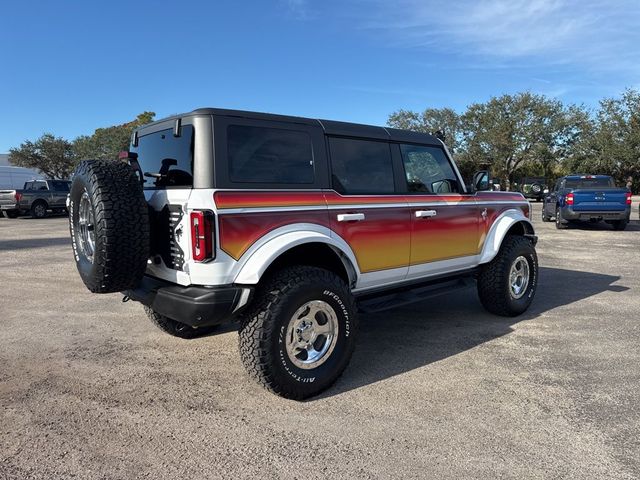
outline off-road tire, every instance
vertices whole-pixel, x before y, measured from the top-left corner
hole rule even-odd
[[[76,170],[70,192],[69,221],[73,249],[77,267],[83,281],[89,290],[95,293],[111,293],[135,288],[140,282],[146,269],[149,255],[149,226],[148,209],[139,179],[131,166],[123,162],[103,160],[82,161]],[[94,247],[92,258],[88,257],[82,247],[79,226],[79,207],[81,198],[86,191],[93,216]]]
[[[9,219],[14,219],[18,217],[19,216],[19,212],[18,211],[14,211],[8,210],[4,212]]]
[[[31,217],[36,219],[45,218],[47,215],[47,206],[46,202],[40,200],[33,203],[31,207],[30,213]]]
[[[345,369],[353,353],[357,328],[356,305],[353,297],[344,281],[334,273],[323,269],[305,266],[286,267],[264,279],[258,287],[253,302],[240,317],[239,348],[242,361],[249,374],[265,388],[283,397],[300,400],[316,395],[333,384]],[[323,363],[312,369],[299,368],[291,361],[286,350],[286,332],[290,321],[300,307],[313,300],[321,300],[330,305],[336,314],[338,323],[338,332],[335,338],[335,347]]]
[[[154,311],[151,307],[144,306],[145,312],[148,317],[155,326],[164,332],[176,337],[186,339],[190,339],[202,336],[212,332],[218,327],[216,326],[211,326],[195,328],[183,323],[171,319]]]
[[[510,235],[505,238],[497,255],[492,261],[482,267],[479,274],[477,285],[479,299],[486,310],[497,315],[511,317],[519,315],[526,311],[532,302],[537,287],[538,271],[537,255],[532,242],[527,237]],[[527,261],[529,266],[529,283],[522,297],[517,299],[512,296],[510,288],[510,280],[509,276],[512,264],[520,257],[524,257]]]
[[[559,207],[556,207],[555,224],[556,228],[559,229],[566,229],[568,228],[568,224],[562,217],[561,211]]]
[[[615,220],[617,221],[612,221],[611,224],[613,226],[614,230],[621,231],[625,230],[628,224],[628,220]]]

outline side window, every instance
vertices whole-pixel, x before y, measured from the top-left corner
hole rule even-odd
[[[344,194],[390,194],[395,192],[390,145],[386,142],[330,137],[329,143],[332,173],[332,186],[338,192]]]
[[[234,183],[296,184],[309,184],[314,182],[314,169],[313,152],[311,138],[306,132],[274,128],[237,125],[230,125],[227,129],[227,148],[229,172],[229,179]]]
[[[24,190],[31,190],[33,186],[33,182],[25,182],[24,186]]]
[[[431,147],[402,144],[400,147],[406,176],[408,192],[414,193],[441,194],[460,192],[459,182],[453,169],[443,150],[437,147]]]
[[[174,137],[172,128],[141,136],[137,147],[133,149],[138,155],[138,162],[140,166],[145,188],[188,187],[193,186],[193,147],[194,129],[192,125],[183,125],[180,137]]]

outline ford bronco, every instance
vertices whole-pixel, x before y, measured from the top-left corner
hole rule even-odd
[[[165,332],[188,339],[226,321],[239,320],[239,353],[249,374],[274,393],[297,400],[313,396],[330,386],[343,372],[353,352],[358,329],[358,313],[392,308],[475,283],[483,307],[497,315],[516,316],[527,310],[534,296],[539,273],[529,204],[520,193],[489,191],[489,172],[477,172],[470,192],[442,141],[430,135],[402,130],[331,121],[217,109],[201,109],[138,127],[120,161],[83,161],[75,173],[69,199],[70,231],[77,268],[86,286],[95,293],[123,292],[125,297],[142,303],[150,319]]]

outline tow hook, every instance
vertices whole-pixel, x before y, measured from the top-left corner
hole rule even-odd
[[[128,295],[124,295],[122,299],[122,303],[126,303],[127,302],[131,299],[130,298]]]

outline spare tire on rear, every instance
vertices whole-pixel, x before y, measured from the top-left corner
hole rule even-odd
[[[81,162],[74,174],[69,199],[69,215],[70,231],[76,264],[81,277],[88,289],[95,293],[111,293],[135,288],[140,282],[146,269],[149,252],[149,215],[140,180],[131,166],[125,162],[104,160],[89,160]]]

